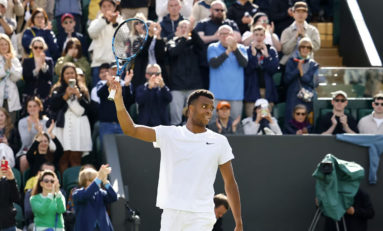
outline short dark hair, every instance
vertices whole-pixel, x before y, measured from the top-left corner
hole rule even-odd
[[[214,100],[214,96],[213,93],[208,90],[204,89],[199,89],[194,91],[188,96],[187,103],[188,108],[196,99],[197,99],[201,96],[204,96],[210,99]]]
[[[216,196],[215,194],[213,201],[214,199],[215,207],[216,208],[217,208],[221,206],[222,204],[228,211],[229,209],[229,205],[226,195],[222,194],[217,194]]]
[[[110,64],[108,63],[102,63],[99,68],[99,70],[104,69],[109,69],[110,68]]]

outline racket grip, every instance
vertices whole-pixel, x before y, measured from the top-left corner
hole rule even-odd
[[[112,89],[109,94],[108,99],[109,100],[113,101],[115,96],[116,90]]]
[[[109,94],[108,99],[109,100],[113,101],[115,97],[116,91],[115,89],[112,89]],[[119,82],[120,80],[120,79],[117,75],[114,80],[115,81]]]

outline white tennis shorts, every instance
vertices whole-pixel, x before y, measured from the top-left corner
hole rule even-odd
[[[216,221],[216,218],[214,212],[193,212],[185,211],[170,209],[164,209],[162,214],[161,221],[161,231],[211,231]]]

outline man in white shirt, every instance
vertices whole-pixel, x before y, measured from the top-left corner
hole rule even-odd
[[[149,127],[135,124],[126,110],[122,97],[120,84],[115,81],[111,84],[111,88],[116,90],[115,102],[118,119],[124,134],[148,142],[153,142],[154,146],[161,149],[160,171],[157,195],[157,206],[163,210],[161,221],[161,231],[184,231],[188,230],[211,231],[216,221],[213,198],[214,194],[214,183],[218,166],[222,175],[225,185],[225,189],[236,224],[235,231],[243,231],[239,190],[233,172],[231,161],[234,157],[227,138],[206,128],[212,116],[214,108],[214,97],[212,93],[206,90],[197,90],[191,93],[187,101],[187,111],[188,119],[185,126],[165,126]]]
[[[373,98],[372,106],[374,111],[370,114],[361,118],[358,124],[358,129],[360,134],[383,134],[383,125],[382,127],[383,119],[383,93],[377,93]]]

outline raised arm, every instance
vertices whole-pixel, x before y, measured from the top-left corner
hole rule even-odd
[[[110,86],[111,89],[115,89],[116,90],[116,94],[114,100],[115,103],[118,120],[122,130],[123,130],[124,134],[144,141],[151,142],[157,141],[156,140],[156,136],[155,131],[153,128],[141,125],[136,125],[127,111],[124,104],[122,94],[122,88],[119,82],[117,81],[113,81]]]
[[[233,167],[232,169],[231,161],[226,162],[226,163],[219,166],[222,177],[224,181],[225,189],[228,198],[229,204],[232,209],[233,216],[236,224],[235,230],[233,231],[243,231],[243,227],[241,211],[240,196],[238,186],[234,176]]]

